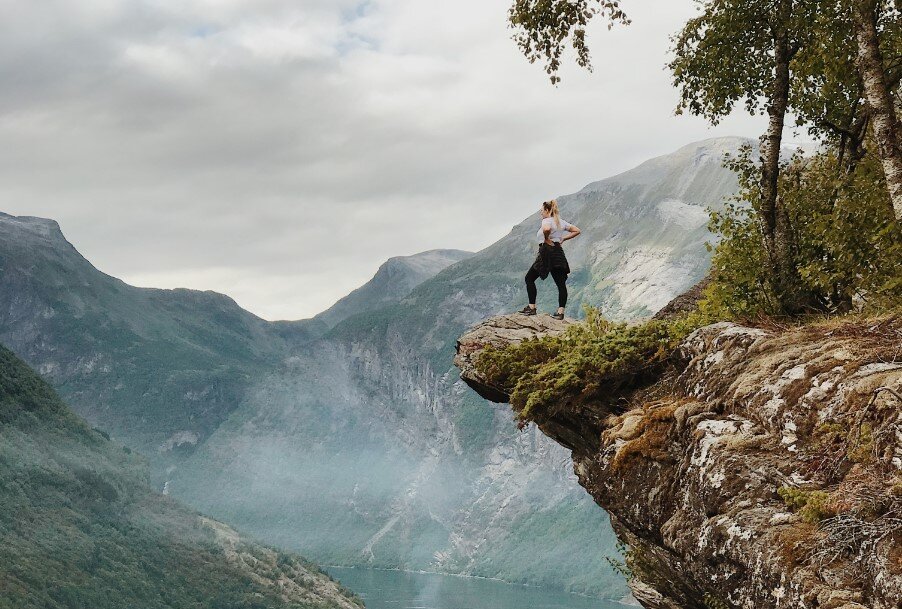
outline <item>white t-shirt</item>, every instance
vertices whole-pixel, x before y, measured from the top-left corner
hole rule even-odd
[[[571,225],[563,219],[560,219],[560,229],[557,228],[553,217],[543,218],[541,226],[537,233],[537,239],[538,243],[543,243],[545,239],[544,234],[544,230],[549,228],[551,229],[550,238],[553,242],[561,243],[563,237],[567,235],[569,231],[567,230]]]

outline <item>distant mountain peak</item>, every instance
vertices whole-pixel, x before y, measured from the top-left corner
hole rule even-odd
[[[696,167],[704,165],[722,166],[725,155],[736,155],[742,146],[747,144],[757,147],[757,140],[736,136],[726,136],[702,140],[685,145],[672,152],[648,159],[637,166],[621,173],[588,184],[578,193],[591,193],[607,189],[613,183],[621,184],[628,183],[640,185],[653,183],[660,180],[668,171],[684,171],[687,166]]]
[[[338,301],[328,309],[314,317],[332,327],[351,316],[384,307],[400,301],[419,285],[451,265],[475,255],[471,252],[453,249],[434,249],[407,256],[396,256],[390,258],[380,266],[372,278],[365,284]]]
[[[0,225],[11,231],[22,231],[53,240],[60,240],[65,241],[60,225],[54,220],[40,217],[30,216],[16,216],[2,212],[0,212]]]
[[[701,150],[712,151],[735,152],[742,146],[748,144],[755,146],[759,143],[756,139],[742,136],[719,136],[692,142],[681,147],[676,150],[675,154],[685,151]]]
[[[410,255],[389,257],[380,267],[377,271],[377,275],[382,269],[391,268],[407,268],[420,271],[434,273],[434,269],[439,267],[443,268],[450,263],[453,263],[473,255],[473,252],[454,249],[433,249]]]

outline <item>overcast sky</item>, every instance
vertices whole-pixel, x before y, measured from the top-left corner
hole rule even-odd
[[[763,120],[738,114],[712,130],[700,119],[673,116],[677,98],[665,68],[669,38],[695,10],[692,0],[624,0],[634,24],[609,31],[597,23],[591,36],[595,73],[568,66],[558,87],[552,87],[542,69],[520,56],[506,25],[506,0],[0,0],[0,211],[55,218],[70,241],[101,270],[137,286],[209,288],[229,294],[244,307],[269,320],[310,317],[368,279],[385,258],[436,248],[481,249],[499,238],[547,198],[567,193],[695,140],[722,135],[759,136]]]

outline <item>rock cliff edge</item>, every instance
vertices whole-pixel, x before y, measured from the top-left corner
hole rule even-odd
[[[902,599],[902,318],[795,328],[753,328],[724,322],[700,328],[682,342],[669,369],[652,385],[637,389],[616,407],[598,405],[557,413],[538,424],[542,431],[571,450],[579,482],[608,513],[618,535],[630,548],[626,556],[634,596],[650,609],[790,608],[851,609],[900,609]],[[488,319],[460,337],[455,362],[464,381],[489,400],[506,402],[510,389],[487,384],[475,364],[485,345],[501,346],[536,336],[563,332],[569,322],[514,314]]]

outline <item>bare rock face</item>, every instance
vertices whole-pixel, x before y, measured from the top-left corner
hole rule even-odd
[[[461,379],[484,398],[492,402],[503,403],[508,402],[509,396],[503,388],[493,386],[476,370],[475,363],[476,356],[487,346],[501,347],[518,343],[529,338],[560,334],[575,321],[571,319],[557,320],[549,315],[541,314],[530,316],[518,313],[513,313],[489,318],[471,328],[457,340],[454,363],[461,371]]]
[[[682,343],[679,361],[668,382],[633,397],[631,410],[594,421],[600,437],[595,443],[558,435],[561,422],[543,421],[539,429],[573,450],[574,467],[581,484],[610,515],[617,535],[630,546],[626,561],[634,577],[630,583],[637,601],[650,609],[742,608],[899,609],[902,592],[902,319],[871,323],[855,322],[811,328],[761,329],[722,323],[700,328]],[[481,345],[504,339],[506,322],[489,320],[477,327],[479,340],[462,341],[460,363],[469,364]],[[479,387],[479,373],[464,367],[469,385]],[[586,413],[562,413],[568,426]],[[482,387],[501,398],[503,390]],[[515,339],[523,340],[521,326]]]

